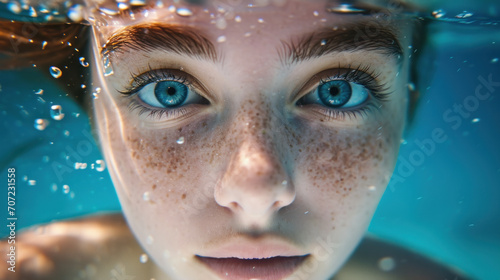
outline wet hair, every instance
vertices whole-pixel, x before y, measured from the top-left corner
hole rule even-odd
[[[86,89],[81,89],[81,84],[90,84],[90,69],[82,66],[80,63],[80,57],[90,58],[89,53],[89,45],[90,27],[82,24],[17,22],[13,21],[0,20],[0,70],[11,70],[30,67],[35,67],[50,78],[50,74],[49,70],[51,66],[55,66],[63,70],[63,75],[55,81],[66,89],[68,94],[80,104],[83,104]]]
[[[421,98],[421,89],[427,87],[423,85],[429,82],[428,79],[421,79],[421,74],[419,70],[422,65],[427,65],[429,59],[425,60],[422,59],[422,55],[427,45],[428,35],[428,27],[429,21],[424,19],[420,19],[415,22],[415,26],[413,31],[412,46],[413,51],[412,56],[410,62],[410,73],[409,80],[412,84],[414,88],[409,88],[409,102],[407,126],[411,126],[413,122],[419,102]],[[427,68],[428,72],[430,72],[429,69],[431,68]],[[428,76],[423,78],[429,78]]]

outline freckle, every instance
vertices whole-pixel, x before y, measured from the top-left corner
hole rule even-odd
[[[166,197],[169,198],[169,193],[168,194],[167,192]]]
[[[153,186],[152,184],[152,190],[155,190],[157,186],[156,185],[155,183]]]
[[[186,193],[183,193],[182,196],[183,201],[186,197],[187,196]]]

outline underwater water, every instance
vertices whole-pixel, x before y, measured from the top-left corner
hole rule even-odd
[[[370,234],[401,245],[465,272],[474,279],[500,279],[500,173],[500,69],[500,26],[491,20],[472,22],[480,16],[473,15],[460,19],[454,16],[448,21],[437,21],[431,24],[431,38],[423,56],[420,72],[426,86],[420,89],[422,95],[413,123],[406,131],[393,177],[369,228]],[[16,211],[18,229],[36,228],[37,224],[94,213],[120,210],[120,206],[99,149],[92,137],[92,131],[85,111],[66,95],[66,89],[54,81],[59,74],[73,69],[40,69],[36,66],[0,71],[0,111],[2,130],[0,145],[0,166],[2,178],[7,178],[7,169],[15,166],[17,175]],[[74,58],[79,61],[74,67],[86,68],[83,54]],[[88,94],[98,94],[91,84],[85,84]],[[7,201],[7,191],[1,190],[0,201]],[[7,209],[1,209],[0,218],[6,222]],[[1,227],[0,237],[8,236],[7,228]],[[459,20],[472,20],[467,23],[453,22]],[[481,85],[482,89],[479,95],[476,88]]]

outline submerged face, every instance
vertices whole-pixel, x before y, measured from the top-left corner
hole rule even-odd
[[[101,38],[107,43],[103,49],[95,48],[100,66],[95,72],[94,85],[100,84],[101,91],[94,101],[95,116],[103,151],[126,217],[135,235],[146,251],[172,279],[327,279],[336,272],[362,237],[392,173],[407,111],[408,47],[412,23],[405,19],[332,11],[333,1],[275,1],[263,7],[236,3],[230,0],[225,6],[178,4],[176,10],[168,6],[144,12],[123,24],[93,28],[98,46]]]

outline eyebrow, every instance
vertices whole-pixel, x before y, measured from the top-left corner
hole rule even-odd
[[[393,30],[381,24],[370,21],[353,24],[346,27],[330,28],[320,31],[309,33],[297,38],[293,38],[289,41],[282,41],[282,46],[278,50],[282,63],[288,64],[295,63],[332,54],[343,52],[366,51],[375,51],[387,56],[399,58],[403,53],[402,48]]]
[[[130,26],[127,27],[111,37],[102,49],[102,53],[106,52],[118,54],[128,52],[133,50],[149,52],[153,50],[161,50],[174,53],[179,55],[183,55],[211,60],[215,62],[218,61],[217,53],[213,44],[205,37],[201,35],[199,30],[186,26],[168,25],[153,23]]]

